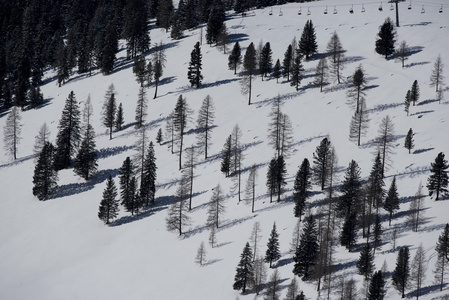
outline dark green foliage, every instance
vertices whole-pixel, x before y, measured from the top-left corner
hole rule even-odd
[[[154,143],[150,142],[143,166],[140,189],[140,196],[142,201],[146,206],[153,205],[155,200],[156,182],[156,169],[157,171],[156,161],[153,144]]]
[[[293,195],[295,203],[294,212],[294,216],[300,218],[304,214],[305,208],[305,202],[308,196],[309,192],[311,188],[311,173],[309,161],[306,157],[303,161],[296,174],[294,185],[294,193]]]
[[[276,79],[277,84],[280,77],[281,77],[282,73],[281,65],[279,60],[278,58],[273,69],[273,74],[272,74],[275,79],[276,77]]]
[[[444,275],[447,271],[449,264],[449,223],[447,223],[438,239],[435,250],[437,251],[438,260],[436,265],[437,267],[435,271],[436,275],[436,278],[440,280],[440,291],[442,290],[444,283]]]
[[[58,132],[56,140],[56,152],[54,156],[54,166],[56,170],[60,170],[69,167],[73,156],[79,144],[81,138],[80,131],[80,110],[73,91],[71,91],[66,101],[58,127]]]
[[[311,20],[308,20],[305,25],[299,42],[299,51],[302,55],[306,56],[305,57],[307,61],[313,54],[317,52],[317,47],[315,30],[313,24]]]
[[[394,26],[393,21],[388,17],[380,28],[377,39],[375,43],[375,49],[378,54],[386,56],[385,57],[386,60],[390,54],[391,55],[394,54],[395,50],[394,46],[396,41],[396,32]]]
[[[419,100],[420,94],[419,86],[417,80],[415,80],[412,85],[411,89],[410,90],[410,101],[413,102],[413,106],[415,106],[416,102]]]
[[[236,269],[236,273],[233,286],[233,290],[242,290],[242,293],[245,293],[247,286],[251,281],[253,277],[253,263],[252,256],[253,256],[251,248],[248,241],[245,246],[241,255],[241,258]]]
[[[385,184],[383,179],[382,164],[379,153],[378,153],[373,164],[368,180],[367,196],[371,204],[378,210],[382,205],[385,194],[384,188]]]
[[[181,157],[182,158],[183,145],[183,141],[185,130],[187,125],[187,121],[188,115],[192,112],[187,104],[186,99],[181,94],[178,98],[174,111],[173,116],[173,125],[175,130],[178,134],[180,154],[179,152],[179,171],[182,167]]]
[[[385,282],[384,276],[381,270],[379,270],[373,274],[369,287],[368,296],[368,300],[383,300],[385,296],[386,292],[385,286],[386,284],[386,280]]]
[[[121,127],[121,124],[118,126],[117,125],[116,120],[115,121],[117,107],[116,104],[115,93],[114,86],[111,84],[108,89],[106,93],[104,102],[103,106],[102,119],[103,125],[108,128],[109,128],[109,136],[111,140],[112,138],[112,129],[114,125],[117,127]],[[121,120],[123,123],[123,112],[121,114],[122,116],[122,120]],[[118,113],[117,112],[117,117],[119,117]]]
[[[159,127],[156,138],[156,142],[159,144],[161,144],[162,140],[163,142],[162,129],[160,128]]]
[[[55,149],[53,145],[49,142],[46,142],[39,156],[37,163],[35,167],[33,179],[33,195],[37,196],[39,200],[43,200],[47,199],[54,192],[57,187],[58,174],[53,165]]]
[[[30,103],[31,107],[35,108],[43,104],[44,100],[44,98],[39,86],[35,87],[31,87],[28,93],[28,102]]]
[[[206,40],[208,44],[217,43],[220,32],[225,20],[225,10],[223,5],[221,1],[214,1],[213,5],[210,10],[208,17],[206,29]]]
[[[140,85],[142,88],[146,78],[146,62],[144,56],[140,55],[134,58],[133,71],[136,77],[136,80]]]
[[[178,9],[173,15],[171,29],[170,37],[173,39],[177,40],[181,39],[184,35],[184,25],[182,13],[184,12]],[[179,5],[181,5],[182,1],[180,1]]]
[[[295,275],[302,276],[303,280],[308,280],[312,274],[312,269],[315,264],[315,260],[318,253],[319,246],[318,241],[318,234],[316,226],[316,222],[314,217],[312,214],[305,218],[302,232],[300,237],[300,241],[295,253],[294,260],[295,262],[293,272]]]
[[[246,81],[245,84],[248,84],[247,85],[246,89],[249,95],[248,104],[249,106],[251,103],[252,81],[252,77],[254,76],[257,71],[257,66],[256,51],[253,43],[251,42],[247,49],[243,58],[243,65],[244,73]]]
[[[412,128],[410,128],[405,139],[404,146],[407,150],[408,149],[410,155],[411,148],[412,149],[413,149],[415,145],[414,146],[414,142],[413,138],[414,134]]]
[[[394,177],[387,193],[383,207],[385,210],[389,212],[389,225],[391,225],[391,220],[393,212],[399,209],[399,196],[397,190],[396,181],[396,177]]]
[[[397,257],[396,266],[393,272],[392,277],[392,282],[394,287],[402,294],[402,298],[406,297],[405,296],[405,289],[409,286],[410,268],[410,255],[408,246],[400,249]]]
[[[118,107],[117,112],[114,123],[116,130],[119,131],[121,130],[124,123],[124,116],[122,104],[121,102]]]
[[[448,188],[447,190],[449,180],[448,176],[448,172],[447,170],[449,167],[447,160],[445,160],[445,156],[441,151],[435,159],[434,163],[431,163],[431,168],[430,170],[431,174],[428,179],[427,183],[427,187],[429,191],[429,195],[431,196],[436,192],[436,196],[435,200],[439,200],[440,194],[448,193]]]
[[[369,244],[368,242],[360,253],[359,261],[358,259],[357,264],[357,269],[359,274],[364,276],[365,280],[366,280],[370,277],[374,270],[374,257],[371,251],[371,249]]]
[[[260,52],[259,67],[259,72],[261,75],[263,81],[264,76],[266,77],[271,73],[273,65],[272,58],[272,52],[271,47],[269,42],[267,42],[262,49],[261,54]]]
[[[366,79],[362,65],[359,65],[354,73],[352,77],[352,81],[347,93],[348,101],[351,106],[356,108],[356,112],[359,113],[362,100],[366,94],[365,92],[366,84]]]
[[[156,25],[161,27],[165,29],[167,32],[170,27],[170,23],[172,19],[174,9],[173,2],[172,0],[158,0],[157,11],[156,21]]]
[[[202,67],[202,57],[201,50],[199,42],[197,42],[194,47],[194,48],[191,53],[191,57],[188,70],[188,78],[191,85],[193,87],[199,88],[203,79],[203,77],[201,73]]]
[[[231,162],[231,155],[232,149],[231,136],[229,136],[226,140],[225,145],[224,143],[223,149],[221,155],[222,159],[221,163],[221,167],[220,169],[225,175],[227,178],[230,174]]]
[[[134,180],[134,184],[132,183],[133,173],[133,167],[131,159],[128,156],[123,163],[119,171],[120,194],[121,204],[125,206],[126,211],[130,212],[134,215],[135,185],[135,178]]]
[[[240,43],[236,42],[228,58],[228,67],[230,70],[234,70],[234,74],[236,74],[237,67],[242,63],[241,49],[239,44]]]
[[[306,298],[302,290],[299,295],[294,299],[297,300],[306,300]]]
[[[114,63],[116,55],[118,51],[118,34],[116,28],[112,22],[108,22],[105,31],[104,36],[102,39],[102,43],[96,51],[101,53],[100,59],[97,58],[101,71],[105,76],[112,73],[114,69]]]
[[[328,138],[324,138],[320,143],[316,150],[313,154],[313,165],[312,169],[313,177],[315,183],[321,186],[321,190],[324,190],[325,184],[327,180],[328,174],[328,169],[329,157],[331,153],[331,143]]]
[[[373,227],[373,255],[375,254],[375,250],[380,248],[382,243],[382,228],[379,215],[377,214],[376,213],[375,221]]]
[[[286,168],[285,161],[282,155],[273,159],[270,162],[267,173],[267,185],[270,195],[270,204],[272,201],[272,197],[276,192],[278,197],[278,201],[280,201],[281,193],[282,195],[283,188],[286,184],[285,178],[286,174]]]
[[[405,100],[404,103],[404,109],[407,114],[408,117],[409,115],[409,111],[411,99],[411,92],[409,89],[406,94]]]
[[[351,211],[349,214],[345,215],[345,217],[341,233],[340,234],[340,243],[341,245],[346,247],[349,251],[351,251],[353,246],[355,245],[357,236],[357,227],[358,223],[357,218],[358,217],[356,211]]]
[[[361,197],[361,171],[356,161],[352,160],[351,161],[346,172],[345,177],[340,190],[341,194],[339,201],[337,205],[337,212],[342,216],[346,218],[353,212],[355,211],[355,206],[358,204]]]
[[[293,48],[291,44],[290,44],[287,49],[285,53],[284,52],[284,57],[283,61],[282,68],[283,77],[286,77],[288,82],[290,80],[290,76],[293,59]]]
[[[141,54],[149,50],[150,42],[150,37],[148,33],[147,27],[148,17],[148,10],[147,1],[141,0],[131,0],[125,2],[123,13],[124,21],[123,26],[122,37],[126,40],[127,44],[127,58],[133,59],[139,54]]]
[[[110,220],[115,218],[118,216],[119,208],[119,201],[117,198],[118,192],[111,174],[109,177],[106,183],[106,187],[103,193],[103,197],[100,203],[99,211],[98,216],[105,224],[109,224]]]
[[[270,268],[272,267],[272,263],[278,261],[281,256],[281,254],[279,248],[279,235],[277,232],[276,228],[276,224],[274,222],[273,227],[267,244],[267,248],[264,261],[270,264]]]
[[[91,125],[89,124],[86,129],[86,132],[80,147],[76,156],[74,160],[74,172],[78,175],[87,180],[91,179],[94,174],[96,173],[98,165],[97,162],[97,154],[95,140],[95,134],[93,129]]]
[[[303,75],[303,73],[304,69],[301,61],[303,56],[299,53],[297,53],[293,61],[293,62],[290,73],[291,73],[291,80],[290,85],[295,87],[296,91],[298,91]]]
[[[137,129],[141,128],[144,124],[147,114],[148,103],[147,105],[148,100],[146,96],[146,93],[145,88],[141,87],[139,90],[136,108],[136,112],[135,119],[136,123],[135,124],[135,128]]]

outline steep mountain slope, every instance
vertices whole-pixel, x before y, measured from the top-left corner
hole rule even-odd
[[[428,267],[424,296],[428,299],[449,293],[447,289],[442,292],[433,284],[433,270],[436,256],[434,249],[437,238],[447,220],[448,202],[425,197],[425,219],[416,234],[405,225],[409,203],[421,184],[425,186],[430,165],[440,151],[449,156],[448,126],[449,102],[438,103],[435,99],[435,89],[429,86],[429,77],[436,57],[441,54],[444,63],[448,61],[449,31],[448,6],[443,13],[438,13],[439,5],[423,0],[409,11],[406,3],[400,3],[401,26],[397,28],[398,42],[405,40],[413,51],[404,68],[393,60],[387,60],[374,52],[374,44],[379,27],[388,16],[394,19],[395,13],[384,2],[384,11],[378,11],[379,1],[364,5],[366,12],[361,13],[362,1],[354,1],[354,15],[348,12],[351,5],[329,0],[310,3],[310,7],[297,3],[274,7],[272,16],[269,8],[254,11],[254,16],[229,15],[226,23],[230,34],[229,49],[238,40],[244,52],[249,43],[270,42],[274,60],[283,58],[284,53],[294,37],[299,40],[305,22],[311,18],[316,29],[319,53],[323,53],[332,33],[336,30],[345,49],[348,61],[343,72],[345,80],[342,84],[331,83],[321,92],[312,85],[317,59],[304,62],[305,75],[298,92],[284,80],[254,80],[252,105],[247,106],[247,97],[240,93],[240,76],[227,69],[227,56],[214,46],[202,45],[204,79],[202,89],[191,89],[187,77],[187,67],[194,44],[200,40],[201,29],[187,32],[183,40],[173,41],[165,31],[151,27],[152,43],[162,41],[166,46],[167,63],[156,100],[152,98],[154,87],[147,88],[149,98],[147,124],[150,136],[154,141],[158,128],[164,128],[166,118],[173,111],[178,96],[183,94],[193,111],[184,143],[188,147],[196,142],[194,129],[198,110],[207,94],[212,97],[217,109],[209,160],[199,157],[195,173],[192,223],[181,237],[166,230],[167,207],[172,203],[180,176],[177,153],[171,154],[168,143],[155,146],[158,170],[156,206],[134,218],[122,210],[118,219],[110,226],[105,226],[96,216],[107,176],[112,173],[118,185],[118,171],[125,157],[135,155],[134,144],[138,137],[133,122],[139,86],[132,71],[132,62],[125,60],[126,50],[122,44],[114,74],[104,76],[97,72],[91,77],[75,74],[59,89],[52,70],[46,72],[46,84],[41,88],[49,104],[39,109],[23,112],[22,142],[19,146],[19,158],[13,162],[3,155],[0,159],[0,180],[2,187],[0,218],[0,299],[206,299],[253,299],[255,294],[240,295],[232,289],[236,267],[245,243],[249,239],[254,222],[260,222],[263,236],[258,253],[263,254],[274,221],[279,229],[282,258],[277,265],[282,279],[282,297],[293,275],[293,259],[289,251],[292,233],[297,221],[293,216],[292,188],[295,174],[304,157],[312,161],[312,154],[325,136],[330,137],[338,157],[338,176],[340,182],[351,159],[358,161],[365,179],[369,174],[376,149],[374,142],[380,122],[387,114],[394,122],[397,146],[385,178],[386,188],[396,174],[402,206],[390,225],[384,220],[384,244],[375,257],[376,270],[386,261],[390,272],[394,269],[397,254],[389,243],[394,229],[398,231],[397,246],[410,246],[412,258],[421,241],[425,249]],[[52,200],[41,202],[32,195],[33,151],[34,138],[43,122],[47,122],[54,142],[61,112],[69,92],[73,90],[81,106],[90,94],[94,108],[94,125],[99,156],[99,173],[88,183],[74,174],[72,168],[59,173],[59,189]],[[283,100],[283,111],[292,119],[294,132],[293,153],[287,161],[288,183],[280,203],[270,203],[265,186],[267,165],[275,153],[267,141],[268,116],[273,100],[278,96]],[[251,164],[258,164],[256,212],[251,215],[251,206],[231,192],[232,181],[220,172],[220,153],[225,140],[237,123],[241,127],[244,147],[243,186]],[[371,124],[360,148],[348,140],[350,120],[353,112],[346,103],[348,80],[361,63],[368,79],[367,102]],[[209,231],[205,226],[212,190],[219,183],[226,194],[226,210],[217,233],[218,244],[215,248],[207,247],[207,264],[201,267],[193,262],[201,241],[207,242]],[[111,82],[116,87],[118,101],[123,103],[126,129],[114,133],[112,141],[100,121],[104,95]],[[354,268],[359,252],[350,253],[338,246],[335,253],[335,277],[355,278],[360,289],[364,281]],[[417,105],[412,106],[408,118],[404,111],[403,98],[415,79],[420,83],[421,97]],[[308,200],[314,213],[327,196],[314,185],[314,196]],[[317,298],[315,282],[300,282],[300,287],[309,299]],[[415,148],[410,155],[403,145],[409,127],[415,132]],[[399,299],[400,295],[390,284],[387,299]],[[322,14],[326,7],[332,11],[335,4],[338,14]],[[338,286],[333,289],[332,298],[337,298]],[[359,237],[358,247],[365,242]]]

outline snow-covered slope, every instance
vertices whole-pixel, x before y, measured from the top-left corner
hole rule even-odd
[[[164,30],[153,28],[150,33],[153,44],[160,41],[167,45],[167,63],[157,99],[151,99],[155,88],[148,87],[148,109],[147,126],[154,141],[158,129],[165,126],[165,120],[181,93],[194,111],[189,128],[193,128],[201,102],[209,94],[215,102],[216,117],[209,160],[200,159],[195,172],[192,224],[181,237],[166,230],[165,219],[180,177],[177,154],[172,155],[167,144],[155,146],[158,170],[156,206],[134,218],[122,210],[114,226],[105,226],[96,216],[107,176],[113,174],[118,184],[117,173],[124,159],[134,154],[133,145],[137,138],[133,123],[139,86],[132,71],[132,63],[124,59],[126,48],[120,50],[115,73],[106,77],[97,72],[91,77],[75,74],[60,89],[51,70],[46,73],[47,80],[42,90],[49,104],[39,109],[22,112],[23,125],[18,160],[12,161],[2,154],[0,158],[1,205],[0,214],[0,299],[237,299],[253,299],[255,294],[240,295],[232,289],[236,266],[254,223],[260,222],[263,235],[260,253],[264,253],[273,222],[277,223],[282,257],[277,266],[282,279],[282,296],[293,277],[293,260],[289,250],[293,230],[297,221],[293,216],[292,192],[294,175],[303,158],[312,159],[312,154],[325,136],[329,136],[337,152],[340,181],[352,158],[361,166],[363,178],[368,176],[376,150],[374,142],[381,119],[389,114],[395,126],[397,145],[385,180],[387,188],[396,174],[401,202],[400,212],[389,227],[387,221],[383,223],[385,243],[376,255],[376,270],[386,261],[390,272],[394,269],[397,252],[392,252],[389,242],[394,228],[399,232],[397,245],[410,245],[412,257],[419,244],[423,243],[428,260],[425,299],[449,293],[447,288],[441,292],[433,285],[434,247],[443,225],[448,222],[449,203],[425,197],[425,221],[416,234],[404,226],[410,200],[421,184],[425,186],[430,165],[440,151],[449,156],[449,102],[438,103],[435,99],[435,89],[428,84],[435,58],[440,54],[447,65],[449,44],[449,7],[438,13],[440,5],[428,0],[415,1],[411,10],[407,9],[408,3],[400,3],[400,26],[397,30],[399,42],[405,40],[413,50],[405,68],[393,60],[387,60],[374,52],[374,44],[379,27],[387,17],[395,18],[395,14],[385,2],[383,12],[378,11],[379,2],[364,3],[366,12],[361,13],[362,1],[353,1],[354,15],[348,12],[351,6],[336,0],[325,0],[307,5],[295,3],[273,8],[273,16],[268,8],[254,11],[254,16],[229,15],[226,22],[231,41],[229,48],[238,40],[244,50],[251,43],[270,42],[274,60],[281,59],[294,36],[298,41],[305,23],[310,18],[315,26],[320,54],[324,51],[332,33],[336,30],[345,49],[348,61],[343,72],[345,78],[350,76],[361,63],[368,79],[367,103],[371,125],[359,148],[348,140],[351,110],[346,103],[347,81],[339,85],[333,82],[325,87],[322,93],[311,84],[318,60],[304,62],[305,76],[298,92],[284,80],[254,80],[252,105],[247,106],[247,97],[240,93],[240,77],[227,69],[227,56],[214,46],[202,45],[204,82],[201,89],[191,89],[187,77],[187,69],[194,44],[200,40],[200,29],[187,32],[183,40],[173,41]],[[39,128],[45,121],[49,125],[53,142],[63,106],[70,91],[74,91],[81,106],[90,94],[94,108],[94,125],[99,156],[99,172],[89,183],[74,175],[72,168],[59,173],[59,190],[53,199],[42,202],[32,195],[32,179],[34,167],[33,144]],[[293,154],[287,161],[288,185],[281,203],[269,203],[265,185],[266,166],[275,153],[267,142],[268,115],[273,101],[279,95],[283,102],[283,110],[292,119],[294,131]],[[220,172],[220,150],[235,124],[241,126],[245,169],[255,163],[260,165],[257,186],[256,212],[252,214],[250,205],[230,193],[231,181]],[[207,208],[214,187],[219,183],[226,193],[226,210],[217,233],[218,247],[207,247],[207,264],[201,267],[193,262],[201,241],[207,243],[209,232],[205,227]],[[112,141],[100,121],[104,95],[111,82],[116,87],[118,101],[123,103],[126,124],[123,131],[115,132]],[[335,276],[354,277],[360,289],[363,278],[356,273],[355,262],[359,254],[336,247]],[[412,106],[408,118],[402,103],[415,78],[419,82],[421,97],[417,106]],[[415,132],[415,150],[411,155],[402,145],[409,127]],[[309,299],[317,298],[315,282],[301,282],[300,287]],[[325,195],[314,185],[316,193],[309,201],[314,211]],[[390,284],[387,299],[399,299],[400,295]],[[194,134],[188,133],[184,144],[188,146],[196,142]],[[325,8],[332,12],[335,5],[338,14],[322,14]],[[6,118],[1,117],[2,128]]]

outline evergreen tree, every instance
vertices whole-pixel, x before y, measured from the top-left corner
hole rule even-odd
[[[217,43],[219,35],[224,23],[225,19],[225,10],[223,4],[219,1],[214,1],[210,10],[208,17],[206,28],[206,40],[208,44]]]
[[[276,161],[275,170],[275,175],[276,189],[278,196],[278,200],[276,201],[280,202],[282,193],[283,192],[283,188],[287,183],[285,179],[287,174],[286,166],[285,161],[283,156],[282,155],[277,157]]]
[[[329,58],[329,66],[330,72],[340,85],[341,82],[340,79],[342,77],[341,70],[344,68],[345,58],[344,50],[340,41],[339,37],[335,31],[332,35],[330,40],[327,45],[326,49],[330,55]]]
[[[152,142],[150,142],[146,156],[144,162],[142,170],[142,174],[140,188],[140,196],[145,206],[154,205],[155,199],[157,170],[155,153],[154,152],[154,147]]]
[[[382,204],[385,194],[384,186],[385,186],[383,179],[382,172],[382,166],[380,158],[380,154],[378,153],[373,164],[368,180],[367,185],[366,196],[368,200],[368,214],[367,212],[368,220],[368,238],[370,233],[371,217],[371,209],[372,207],[376,208],[377,213]]]
[[[103,197],[100,203],[99,211],[98,216],[105,224],[109,224],[110,220],[115,218],[118,216],[119,208],[119,201],[120,200],[116,199],[117,195],[117,189],[111,174],[106,183],[106,187],[103,193]]]
[[[207,224],[212,227],[213,226],[217,228],[219,228],[219,218],[223,215],[225,211],[225,207],[223,203],[224,199],[223,198],[222,191],[220,185],[218,184],[213,190],[213,194],[211,200],[208,212],[208,215]]]
[[[101,60],[98,62],[100,66],[101,72],[105,75],[111,74],[114,69],[114,63],[116,56],[117,51],[118,53],[118,42],[119,36],[114,22],[110,21],[107,24],[103,38],[103,42],[100,49],[98,49],[98,52],[101,52]]]
[[[267,77],[272,71],[273,64],[272,59],[272,52],[271,47],[269,42],[267,42],[262,49],[261,54],[260,52],[259,68],[259,72],[263,81],[264,76]]]
[[[434,68],[432,70],[430,78],[430,86],[435,86],[436,88],[436,92],[442,90],[441,85],[442,87],[444,79],[443,72],[444,64],[442,61],[441,55],[438,55],[438,56],[434,64]]]
[[[155,93],[153,98],[155,99],[157,96],[158,85],[163,74],[163,70],[165,66],[166,60],[164,45],[161,41],[160,43],[155,45],[155,49],[153,53],[153,59],[152,57],[153,63],[152,62],[155,85]]]
[[[257,70],[257,68],[256,51],[253,43],[251,42],[247,49],[243,58],[243,62],[244,76],[242,83],[242,90],[243,94],[249,94],[248,105],[252,104],[251,103],[252,81],[253,77]]]
[[[357,236],[357,227],[358,223],[357,219],[357,215],[356,211],[351,211],[350,213],[346,215],[344,221],[341,233],[340,234],[340,241],[341,245],[346,247],[349,251],[351,251],[353,246],[355,245]]]
[[[163,142],[162,129],[160,128],[159,127],[156,138],[156,142],[159,144],[161,144],[162,140]]]
[[[80,113],[77,101],[76,100],[74,92],[72,91],[67,98],[58,127],[58,132],[56,140],[56,152],[54,156],[54,166],[56,170],[61,170],[70,166],[71,160],[75,152],[78,147],[81,136],[80,133]]]
[[[363,69],[361,65],[359,65],[352,77],[352,81],[348,90],[347,95],[348,99],[348,103],[351,107],[355,108],[357,113],[359,112],[360,103],[366,94],[365,92],[366,86],[366,78]]]
[[[313,163],[312,172],[315,183],[321,185],[321,190],[324,190],[325,184],[327,180],[328,176],[328,166],[331,147],[331,143],[328,138],[324,138],[320,143],[316,150],[313,154]]]
[[[267,180],[266,184],[270,195],[270,203],[272,203],[272,199],[274,194],[275,194],[277,185],[276,184],[276,158],[272,158],[268,166],[267,175]]]
[[[149,50],[150,42],[150,37],[148,33],[147,27],[148,17],[148,12],[147,1],[141,0],[132,0],[126,2],[124,7],[123,14],[123,26],[122,37],[126,40],[127,44],[127,58],[134,59],[139,54],[141,54]]]
[[[364,276],[364,277],[366,281],[370,277],[373,272],[374,266],[374,257],[371,251],[371,249],[369,243],[366,243],[366,244],[360,254],[359,260],[357,262],[357,266],[358,272],[359,274]]]
[[[134,212],[134,207],[133,207],[135,195],[135,191],[132,186],[131,181],[132,181],[134,168],[130,157],[127,157],[124,161],[119,171],[120,195],[121,203],[127,211]]]
[[[384,176],[386,167],[386,163],[388,165],[389,160],[389,156],[393,154],[393,149],[396,147],[394,135],[394,125],[392,121],[388,115],[383,118],[380,124],[378,131],[378,136],[376,142],[378,146],[379,151],[382,158],[382,179]]]
[[[383,300],[385,296],[386,292],[386,287],[385,289],[386,282],[384,278],[384,275],[381,270],[379,270],[373,274],[369,287],[368,296],[368,300]]]
[[[29,104],[30,102],[31,107],[36,108],[41,105],[42,105],[44,101],[44,97],[41,91],[39,86],[35,87],[31,87],[27,96]]]
[[[404,109],[407,114],[408,117],[409,115],[409,111],[411,100],[411,92],[409,89],[406,94],[405,100],[404,103]]]
[[[18,144],[20,143],[21,137],[20,138],[22,124],[20,122],[22,118],[19,108],[15,105],[11,110],[7,117],[6,122],[4,129],[4,148],[7,154],[11,156],[15,161],[17,158]]]
[[[91,125],[87,123],[85,134],[83,140],[76,156],[74,160],[74,172],[78,175],[87,180],[91,179],[94,174],[96,173],[98,165],[97,162],[97,154],[95,140],[95,134],[93,129]]]
[[[318,243],[318,234],[316,226],[316,222],[314,217],[311,213],[309,216],[305,218],[304,223],[303,230],[300,237],[300,241],[298,246],[295,252],[294,260],[295,262],[293,272],[295,275],[302,276],[303,280],[308,280],[312,274],[313,267],[315,264],[315,259],[318,253],[319,244]]]
[[[290,79],[291,68],[293,64],[293,48],[291,44],[287,47],[286,53],[285,51],[284,56],[282,67],[283,77],[285,78],[286,76],[288,82]]]
[[[238,42],[236,42],[228,58],[228,67],[230,70],[234,70],[234,73],[235,75],[238,67],[242,62],[241,50],[240,46]]]
[[[181,176],[181,179],[175,195],[175,201],[170,207],[168,211],[168,215],[166,219],[166,225],[168,231],[177,231],[181,235],[182,235],[184,227],[190,225],[190,217],[188,214],[188,199],[189,191],[188,182],[185,176]]]
[[[146,96],[146,92],[144,87],[141,87],[139,90],[136,109],[136,114],[135,118],[136,122],[135,127],[137,129],[141,128],[144,124],[147,115],[148,101],[147,97]]]
[[[136,80],[140,85],[142,88],[146,78],[146,62],[144,56],[140,55],[134,58],[133,69],[133,73],[135,74],[136,78]]]
[[[428,179],[427,183],[427,187],[429,191],[429,196],[432,196],[435,192],[436,196],[435,200],[439,200],[440,193],[441,194],[449,193],[447,188],[449,181],[448,172],[447,170],[449,167],[447,160],[445,160],[445,156],[441,151],[435,159],[434,163],[431,163],[431,168],[430,170],[431,174]]]
[[[296,91],[300,90],[299,89],[299,86],[301,82],[303,75],[303,73],[304,69],[301,61],[302,59],[302,55],[298,52],[293,60],[293,61],[291,69],[291,80],[290,85],[295,87]]]
[[[215,118],[215,109],[213,99],[208,94],[203,101],[200,109],[198,113],[197,126],[198,132],[197,136],[199,145],[204,149],[205,160],[208,158],[208,151],[210,144],[211,136],[210,138],[212,128],[214,127],[213,123]]]
[[[410,264],[409,266],[410,256],[409,250],[408,246],[400,249],[396,261],[396,266],[393,272],[392,277],[392,282],[394,287],[402,294],[402,298],[406,297],[405,296],[405,289],[409,286],[410,270]]]
[[[48,199],[51,194],[55,191],[57,187],[58,175],[53,165],[55,149],[51,143],[47,141],[44,145],[39,155],[37,163],[35,167],[33,179],[33,195],[37,196],[39,200],[44,200]]]
[[[382,229],[379,214],[376,214],[375,221],[373,227],[373,257],[375,254],[376,249],[380,249],[382,242]]]
[[[222,159],[221,163],[221,167],[220,169],[225,175],[227,178],[230,174],[231,166],[231,153],[232,149],[231,140],[231,136],[229,136],[226,140],[225,145],[224,143],[223,149],[221,155]]]
[[[417,80],[415,80],[412,85],[412,86],[410,90],[410,101],[413,102],[413,106],[415,106],[416,103],[419,99],[420,95],[420,91],[419,86]]]
[[[187,126],[188,116],[192,113],[185,99],[181,94],[178,98],[173,114],[173,125],[174,129],[177,134],[177,138],[179,142],[179,171],[182,167],[182,158],[183,144],[184,136]]]
[[[411,148],[412,150],[414,147],[414,142],[413,138],[414,134],[412,128],[410,128],[405,139],[404,147],[407,149],[408,149],[410,155]]]
[[[115,124],[117,126],[115,122],[116,112],[117,109],[116,104],[115,93],[116,95],[115,89],[113,84],[111,84],[108,88],[107,92],[106,93],[103,105],[103,109],[102,118],[103,125],[109,129],[109,136],[111,140],[112,138],[112,129]]]
[[[276,82],[278,83],[278,81],[282,74],[281,75],[282,71],[281,66],[279,59],[277,59],[275,65],[273,69],[273,77],[276,78]]]
[[[394,176],[389,189],[387,193],[383,207],[385,210],[389,212],[389,225],[391,225],[391,220],[393,212],[399,209],[399,196],[397,190],[396,181],[396,177]]]
[[[393,21],[388,17],[380,28],[377,39],[375,43],[375,50],[379,55],[384,55],[386,60],[390,55],[394,54],[395,50],[394,46],[396,42],[396,31],[394,27]]]
[[[303,161],[296,174],[294,185],[294,192],[293,196],[295,203],[294,212],[294,216],[297,217],[301,220],[301,217],[304,213],[306,204],[305,202],[309,194],[311,187],[311,173],[309,161],[306,157]]]
[[[270,268],[272,267],[272,263],[278,261],[281,256],[281,254],[279,248],[279,235],[277,232],[276,227],[276,223],[274,223],[273,226],[267,245],[267,248],[265,256],[265,262],[269,263],[270,264]]]
[[[118,107],[116,116],[115,117],[114,125],[116,129],[116,130],[120,131],[121,130],[124,123],[124,114],[122,104],[121,102]]]
[[[301,54],[305,56],[306,60],[308,60],[313,54],[317,52],[317,46],[315,29],[311,20],[308,20],[305,25],[299,42],[299,51]]]
[[[436,279],[440,282],[440,290],[441,292],[444,284],[444,275],[448,272],[449,260],[449,223],[447,223],[444,228],[443,231],[439,237],[435,249],[437,253],[437,258],[435,274]]]
[[[340,191],[341,193],[336,209],[338,213],[342,216],[347,216],[356,210],[356,206],[357,206],[361,199],[362,193],[361,171],[356,161],[352,160],[351,161],[346,171],[345,177],[342,183]]]
[[[194,48],[191,53],[191,57],[188,70],[188,78],[191,85],[193,87],[199,88],[203,79],[203,77],[201,73],[202,67],[202,57],[201,50],[199,42],[197,42],[194,47]]]
[[[242,252],[240,260],[236,269],[236,273],[233,286],[233,290],[242,290],[242,293],[245,293],[247,286],[252,282],[253,274],[253,259],[252,261],[253,255],[249,243],[247,242]]]

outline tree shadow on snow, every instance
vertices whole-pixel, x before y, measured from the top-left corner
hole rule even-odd
[[[118,155],[118,154],[134,148],[134,146],[115,146],[117,147],[113,147],[103,148],[98,151],[97,152],[97,158],[99,159],[103,159],[112,156]]]

